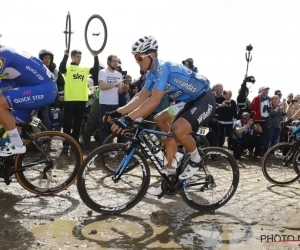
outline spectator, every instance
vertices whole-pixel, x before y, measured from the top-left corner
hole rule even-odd
[[[287,111],[286,115],[289,120],[298,110],[299,110],[300,106],[299,107],[300,99],[300,95],[296,95],[295,97],[289,105]]]
[[[270,111],[271,99],[268,95],[269,91],[269,87],[265,86],[261,88],[261,94],[257,96],[253,99],[251,109],[255,112],[254,116],[254,120],[263,120],[265,121],[262,127],[261,146],[262,144],[263,150],[260,152],[264,154],[268,148],[269,143],[268,140],[268,131],[269,117]]]
[[[94,75],[96,70],[98,73],[99,67],[99,63],[98,56],[94,54],[94,64],[93,68],[80,67],[82,52],[78,50],[73,50],[71,53],[71,64],[67,67],[67,62],[69,55],[69,53],[66,49],[64,57],[59,67],[59,71],[65,75],[66,82],[64,88],[64,121],[63,132],[67,134],[72,136],[79,143],[80,126],[81,127],[83,115],[84,115],[86,103],[88,100],[88,75],[90,74]],[[68,151],[68,145],[64,145],[64,151]]]
[[[119,106],[119,94],[121,91],[121,85],[124,81],[121,73],[117,71],[118,63],[118,59],[116,55],[110,55],[107,59],[107,68],[100,71],[98,79],[99,81],[99,87],[101,90],[99,98],[100,119],[101,127],[99,138],[100,146],[103,142],[111,133],[111,124],[106,123],[102,120],[106,112],[110,112],[116,110]]]
[[[262,130],[259,124],[252,124],[254,123],[252,119],[250,119],[250,115],[248,112],[244,112],[241,116],[241,119],[236,121],[233,126],[233,132],[232,136],[230,140],[230,145],[231,144],[230,148],[233,152],[234,158],[238,159],[242,156],[243,152],[243,150],[248,149],[249,151],[249,156],[253,156],[253,151],[255,148],[254,156],[255,158],[260,155],[260,139],[258,135],[262,132]]]
[[[237,110],[238,112],[237,119],[240,119],[243,112],[250,112],[251,110],[251,103],[248,99],[249,90],[246,85],[247,83],[245,79],[241,85],[241,87],[239,90],[237,100]]]
[[[280,90],[276,90],[274,94],[275,95],[277,95],[279,99],[278,104],[282,103],[281,102],[282,94]]]
[[[53,73],[56,78],[57,88],[58,86],[58,91],[62,91],[64,88],[64,79],[62,75],[58,70],[55,63],[54,62],[54,56],[52,52],[44,49],[39,52],[39,58],[49,70]],[[55,102],[51,105],[47,105],[41,108],[39,113],[44,125],[46,126],[47,130],[52,130],[51,122],[50,118],[50,114],[49,114],[51,106],[56,108],[58,104],[58,97],[57,97]]]
[[[229,91],[224,91],[223,94],[228,105],[222,108],[219,108],[218,113],[219,125],[220,129],[219,140],[219,146],[222,147],[225,141],[225,137],[227,136],[231,136],[233,124],[236,121],[237,117],[237,106],[235,101],[231,99],[232,95],[232,91],[228,90]],[[228,147],[230,146],[229,144]]]
[[[198,73],[198,71],[197,67],[194,66],[194,62],[192,58],[187,58],[186,60],[182,61],[182,64],[191,70]]]
[[[129,75],[127,75],[124,79],[124,84],[121,84],[121,89],[119,95],[119,107],[121,107],[125,106],[127,102],[129,97],[130,97],[129,93],[130,89],[129,85],[131,84],[132,80],[131,76]]]
[[[289,95],[288,93],[287,99],[287,103],[288,105],[287,106],[291,104],[292,104],[293,96],[293,95],[291,92]]]
[[[208,141],[210,146],[215,147],[219,146],[220,128],[218,122],[218,116],[219,115],[215,114],[209,123],[205,125],[205,126],[209,128],[209,132],[207,133],[206,137]],[[232,132],[232,127],[231,130]]]
[[[271,147],[279,142],[280,134],[281,134],[280,123],[284,114],[283,109],[280,108],[279,102],[279,98],[277,95],[273,95],[271,99],[271,104],[270,119],[268,133],[268,137],[269,147]]]

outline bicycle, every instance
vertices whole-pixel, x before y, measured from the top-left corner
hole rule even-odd
[[[106,138],[102,144],[103,145],[114,143],[126,143],[128,137],[133,137],[135,132],[134,129],[127,129],[124,135],[118,135],[114,133],[113,133]],[[209,131],[209,129],[205,127],[200,127],[197,133],[192,132],[194,133],[191,134],[196,142],[196,146],[202,148],[209,147],[210,145],[206,137],[205,136]],[[102,157],[102,164],[106,171],[114,172],[115,170],[110,167],[110,164],[105,157]],[[178,144],[178,152],[184,154],[185,150],[182,146],[182,145]],[[110,158],[108,160],[114,161],[116,157],[120,155],[110,154]],[[155,124],[155,122],[147,121],[145,121],[149,124]],[[165,150],[162,146],[162,151],[164,152]],[[148,159],[146,154],[143,155]]]
[[[176,170],[176,175],[171,178],[166,175],[163,170],[163,165],[151,151],[154,146],[149,135],[150,134],[172,137],[174,135],[166,133],[145,129],[143,127],[148,121],[141,122],[134,122],[135,133],[135,137],[128,137],[125,144],[116,143],[112,144],[104,145],[92,151],[85,159],[78,175],[77,184],[77,190],[82,200],[88,207],[97,212],[102,213],[122,213],[134,207],[145,195],[149,185],[150,179],[150,170],[144,154],[151,160],[163,180],[161,184],[163,192],[158,198],[160,198],[165,194],[170,195],[174,195],[180,191],[183,200],[191,207],[197,210],[214,210],[219,208],[226,204],[233,196],[237,188],[239,181],[239,169],[236,161],[233,157],[227,150],[215,147],[203,148],[198,148],[200,154],[205,160],[204,167],[199,170],[200,177],[195,176],[183,181],[179,181],[178,177],[187,166],[190,160],[186,151]],[[126,153],[123,159],[114,162],[115,173],[107,172],[101,163],[101,158],[114,152],[119,153]],[[117,188],[122,185],[122,197],[116,197],[118,191]],[[222,176],[220,181],[216,181],[216,171],[220,172]],[[209,155],[216,155],[218,161],[210,161]],[[226,180],[229,179],[228,186],[224,188]],[[143,153],[136,149],[138,147],[142,148]],[[224,166],[225,162],[229,162],[229,166]],[[197,187],[194,193],[192,192],[194,187]],[[216,198],[211,204],[210,200]],[[197,198],[197,195],[203,196]],[[223,190],[224,194],[220,195]],[[109,196],[107,200],[105,196]],[[116,204],[112,204],[115,200]],[[218,188],[217,192],[213,193]]]
[[[58,193],[66,189],[76,181],[78,172],[83,160],[82,152],[80,147],[74,139],[68,135],[57,131],[46,131],[35,134],[31,131],[30,127],[38,127],[40,123],[40,119],[32,115],[25,124],[17,123],[16,125],[21,128],[21,136],[26,147],[26,153],[4,157],[0,157],[0,176],[7,185],[11,183],[13,174],[22,187],[32,193],[41,195]],[[67,152],[63,152],[63,146],[65,145],[69,146],[69,150]],[[5,131],[3,127],[0,130],[0,138],[2,138]],[[54,160],[55,156],[57,156],[59,160]]]
[[[300,121],[294,121],[291,126],[284,123],[282,123],[282,129],[285,134],[286,130],[289,134],[290,142],[283,142],[275,145],[268,150],[265,154],[262,160],[262,171],[266,179],[270,182],[277,185],[286,185],[294,183],[296,180],[300,179],[300,158],[299,160],[300,154]],[[279,175],[276,178],[275,175]]]

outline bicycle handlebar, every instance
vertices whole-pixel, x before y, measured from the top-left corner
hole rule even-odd
[[[156,123],[151,121],[145,120],[140,121],[142,122],[137,121],[133,121],[134,126],[135,125],[139,125],[143,126],[148,124],[155,125]],[[107,122],[107,120],[109,116],[109,112],[107,112],[105,113],[104,122]],[[118,119],[119,118],[115,118],[114,120],[113,118],[113,122],[116,123]]]

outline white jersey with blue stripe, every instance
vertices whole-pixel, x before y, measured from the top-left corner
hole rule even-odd
[[[155,89],[161,90],[165,94],[177,101],[181,101],[187,103],[192,101],[196,99],[204,92],[210,89],[209,82],[207,78],[191,70],[180,64],[176,64],[171,62],[164,62],[160,60],[156,59],[155,66],[153,71],[148,70],[146,77],[146,81],[144,87],[144,89],[151,91]]]

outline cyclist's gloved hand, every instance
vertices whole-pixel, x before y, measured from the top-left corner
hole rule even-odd
[[[128,116],[124,116],[120,118],[114,123],[116,124],[113,124],[111,130],[115,133],[119,134],[123,134],[124,133],[124,129],[126,129],[130,128],[133,124],[133,120]]]
[[[124,117],[119,118],[116,123],[116,125],[117,125],[123,129],[126,129],[132,126],[133,122],[133,120],[128,116],[122,116]]]
[[[117,118],[121,118],[122,116],[123,115],[116,110],[113,111],[112,110],[109,114],[109,116],[113,119]]]
[[[113,123],[113,120],[116,118],[121,118],[122,116],[123,115],[116,110],[113,111],[109,112],[108,111],[105,115],[102,120],[104,121],[102,122],[106,122]]]

